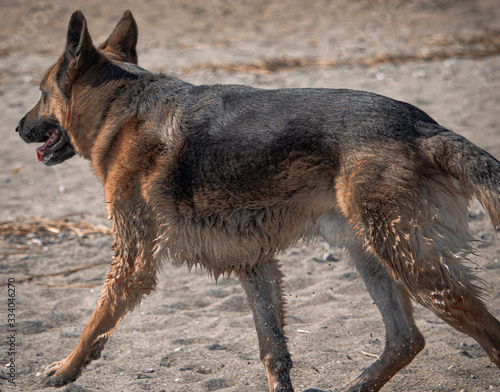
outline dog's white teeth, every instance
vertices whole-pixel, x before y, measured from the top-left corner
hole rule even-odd
[[[49,138],[45,145],[46,145],[47,148],[49,148],[55,144],[59,139],[60,135],[60,131],[58,130],[56,130],[51,133]]]
[[[57,130],[52,133],[50,138],[52,142],[53,141],[56,140],[58,136],[58,132]]]

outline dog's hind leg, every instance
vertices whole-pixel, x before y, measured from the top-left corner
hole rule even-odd
[[[360,164],[338,188],[343,212],[364,241],[365,248],[374,255],[389,272],[395,281],[406,289],[413,298],[456,329],[469,335],[478,341],[495,364],[500,367],[500,323],[487,309],[481,299],[482,290],[473,282],[477,280],[461,260],[471,251],[467,217],[469,194],[458,181],[430,169],[424,169],[420,166],[376,164],[372,161]]]
[[[113,229],[115,233],[115,254],[110,271],[107,275],[101,297],[82,333],[79,343],[69,356],[63,360],[52,364],[45,371],[42,380],[46,386],[61,387],[76,380],[80,375],[84,367],[88,365],[91,361],[99,358],[109,335],[115,329],[126,313],[138,305],[143,296],[149,294],[154,288],[156,284],[156,261],[152,249],[154,237],[148,236],[148,229],[156,226],[137,210],[134,214],[125,214],[121,217],[115,216]]]
[[[380,259],[398,282],[407,290],[416,301],[429,309],[444,321],[459,331],[467,334],[475,339],[483,348],[495,364],[500,368],[500,323],[487,309],[481,298],[482,290],[474,283],[477,279],[463,263],[461,253],[468,251],[466,242],[456,236],[455,228],[445,228],[443,223],[452,218],[442,216],[449,213],[438,214],[430,225],[433,229],[425,228],[426,224],[422,224],[417,228],[408,231],[400,230],[397,243],[388,233],[384,242],[372,241],[371,248],[380,255]],[[458,248],[453,245],[462,242]],[[430,237],[430,233],[434,233],[434,237]],[[405,236],[409,241],[402,240]]]
[[[424,338],[418,330],[412,315],[412,304],[406,291],[396,283],[385,269],[379,262],[376,257],[366,252],[361,245],[357,246],[348,246],[350,255],[362,277],[369,292],[382,315],[386,330],[386,341],[384,350],[377,360],[358,377],[341,391],[350,392],[377,391],[400,370],[410,363],[425,346]]]
[[[240,280],[245,290],[254,317],[260,350],[260,357],[265,366],[270,392],[292,392],[293,388],[290,379],[290,370],[292,366],[292,360],[287,348],[287,341],[283,331],[284,323],[284,302],[282,297],[281,284],[282,275],[277,260],[270,260],[255,267],[241,270],[239,276]]]
[[[408,291],[416,301],[429,309],[444,321],[459,331],[467,334],[475,339],[483,348],[494,363],[500,368],[500,323],[487,309],[481,298],[481,290],[473,283],[474,277],[455,255],[442,255],[438,257],[434,254],[427,254],[425,260],[415,260],[416,269],[408,268],[400,268],[402,257],[384,261],[388,268],[399,281]]]
[[[386,342],[384,350],[380,357],[358,377],[348,385],[344,387],[343,392],[360,392],[377,391],[400,370],[410,363],[419,352],[423,349],[425,344],[424,339],[416,327],[412,314],[412,305],[408,294],[402,287],[397,284],[375,256],[364,249],[362,242],[351,226],[341,214],[326,214],[319,219],[318,224],[319,231],[331,246],[341,246],[347,249],[359,272],[369,292],[382,315],[386,330]]]

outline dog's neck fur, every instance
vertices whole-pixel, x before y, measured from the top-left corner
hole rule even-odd
[[[164,74],[154,74],[132,64],[116,63],[103,55],[101,60],[74,84],[71,96],[72,111],[67,131],[78,154],[90,160],[95,173],[105,186],[108,174],[119,166],[124,168],[133,161],[143,167],[154,165],[155,158],[150,156],[152,151],[162,150],[166,152],[169,146],[180,144],[172,142],[174,138],[181,138],[181,128],[177,125],[182,114],[177,112],[173,103],[174,99],[167,98],[192,85]],[[119,144],[129,142],[134,141],[134,153],[118,157],[115,153]],[[164,131],[153,136],[146,129],[163,129]],[[151,118],[158,118],[157,113],[162,113],[160,122],[151,123]],[[100,95],[93,94],[96,85],[99,85]],[[176,129],[175,136],[170,130]],[[102,74],[108,75],[103,79]]]
[[[110,126],[105,123],[106,114],[113,106],[115,101],[121,98],[116,92],[116,88],[118,84],[120,90],[130,84],[138,76],[131,73],[125,76],[122,70],[122,77],[110,79],[101,78],[102,73],[118,73],[120,68],[114,65],[102,55],[99,62],[92,67],[89,71],[76,80],[72,87],[70,101],[71,111],[67,131],[78,154],[87,159],[91,159],[92,151],[98,134],[103,126]],[[100,94],[93,94],[95,85],[100,85]],[[113,129],[119,124],[114,124]],[[97,108],[101,112],[96,112]]]

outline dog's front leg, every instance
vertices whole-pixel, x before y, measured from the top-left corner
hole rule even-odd
[[[287,348],[287,343],[283,328],[284,324],[283,301],[281,289],[281,281],[282,277],[277,260],[270,260],[263,264],[248,270],[243,270],[240,274],[240,280],[246,292],[253,314],[256,327],[260,350],[260,357],[265,366],[270,392],[293,392],[290,376],[290,370],[292,366],[292,360]]]
[[[68,357],[61,361],[53,363],[48,367],[43,376],[45,386],[60,387],[75,381],[80,375],[84,367],[89,364],[92,360],[99,358],[102,350],[107,340],[108,336],[134,304],[123,294],[119,293],[120,290],[126,290],[126,288],[111,284],[108,278],[103,293],[84,330],[77,346]]]
[[[84,329],[78,344],[71,354],[63,360],[52,364],[48,367],[43,376],[44,386],[61,387],[76,380],[80,375],[84,367],[94,360],[99,358],[109,335],[117,326],[126,313],[138,305],[142,297],[150,293],[156,285],[156,260],[153,256],[153,236],[148,235],[148,228],[155,228],[154,223],[144,219],[143,213],[134,212],[133,216],[129,214],[121,219],[114,218],[113,228],[115,240],[114,248],[115,254],[111,269],[107,276],[101,297],[87,324]]]

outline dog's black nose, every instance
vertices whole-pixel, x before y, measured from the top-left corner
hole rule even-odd
[[[20,125],[18,124],[15,130],[15,131],[19,133],[20,129]]]

